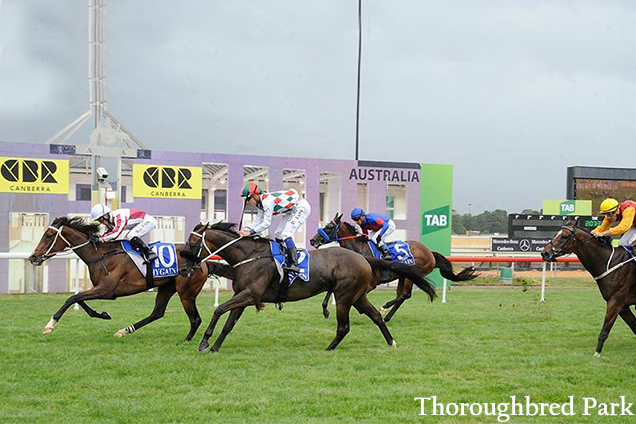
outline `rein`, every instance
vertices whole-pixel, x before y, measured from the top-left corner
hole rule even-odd
[[[201,246],[197,255],[197,257],[201,255],[204,247],[209,254],[204,258],[199,261],[199,263],[205,262],[213,256],[217,255],[221,251],[235,243],[244,238],[243,236],[239,236],[239,237],[230,241],[213,252],[212,253],[205,242],[205,233],[208,231],[207,224],[205,230],[200,234],[193,231],[192,230],[191,235],[195,235],[201,238]]]
[[[620,263],[610,268],[609,267],[615,251],[615,247],[612,247],[612,254],[611,254],[607,264],[607,269],[605,272],[600,275],[596,277],[593,278],[597,281],[598,281],[630,262],[636,260],[636,257],[632,256],[627,260]]]

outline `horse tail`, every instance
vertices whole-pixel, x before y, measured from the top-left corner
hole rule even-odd
[[[435,267],[439,269],[442,277],[448,280],[456,282],[459,281],[466,281],[474,279],[480,275],[473,266],[465,268],[457,274],[453,271],[453,267],[451,262],[443,255],[437,252],[432,252],[435,258],[436,262]]]
[[[365,258],[371,266],[374,272],[386,270],[393,272],[408,279],[428,295],[431,302],[437,297],[435,290],[435,286],[425,277],[426,273],[423,267],[419,265],[409,265],[397,262],[392,262],[365,256]]]

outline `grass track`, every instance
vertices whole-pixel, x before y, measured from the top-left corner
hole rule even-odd
[[[352,330],[335,352],[323,351],[335,334],[335,314],[327,321],[321,316],[320,297],[286,306],[281,314],[270,305],[258,315],[253,308],[246,311],[218,354],[196,353],[202,327],[191,344],[178,343],[187,333],[187,319],[177,299],[172,300],[165,318],[121,340],[113,337],[115,331],[145,316],[152,308],[155,294],[144,294],[118,300],[89,302],[97,311],[107,310],[113,317],[112,321],[93,320],[80,311],[70,310],[50,336],[41,336],[42,328],[66,296],[57,295],[9,295],[0,297],[0,422],[32,423],[92,422],[119,423],[208,422],[225,423],[494,423],[496,417],[452,417],[418,416],[419,404],[412,398],[435,395],[443,402],[509,402],[509,395],[531,396],[534,402],[564,402],[574,394],[576,417],[511,417],[511,423],[625,423],[630,417],[582,416],[581,397],[595,397],[600,401],[616,401],[621,394],[636,403],[636,339],[622,321],[617,321],[600,360],[591,357],[606,306],[596,289],[549,290],[547,304],[540,305],[538,289],[452,290],[447,304],[429,304],[419,290],[388,325],[398,343],[398,349],[387,347],[378,329],[366,318],[352,312]],[[198,302],[206,326],[211,315],[213,297],[205,293]],[[383,291],[369,295],[376,306],[393,297],[394,292]]]

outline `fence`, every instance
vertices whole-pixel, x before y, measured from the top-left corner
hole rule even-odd
[[[475,257],[464,256],[448,257],[449,261],[455,263],[474,263],[478,262],[483,263],[542,263],[541,302],[545,302],[545,288],[547,265],[540,257],[497,257],[493,256],[487,257],[473,256]],[[68,264],[75,270],[74,275],[73,287],[76,294],[79,292],[79,272],[82,262],[74,253],[53,256],[51,259],[72,261]],[[31,253],[24,252],[0,252],[0,260],[19,259],[27,260]],[[580,263],[577,257],[562,257],[555,260],[560,263]],[[448,281],[445,278],[443,281],[442,304],[447,302]],[[214,285],[215,293],[215,300],[214,307],[218,306],[219,292],[219,282],[215,281]],[[215,255],[207,260],[223,260],[219,257]],[[75,307],[77,310],[78,306],[76,303]]]
[[[543,261],[541,257],[499,257],[492,256],[488,257],[448,257],[449,261],[455,263],[459,262],[464,263],[486,262],[491,263],[542,263],[541,301],[541,302],[545,302],[545,287],[547,266],[547,262]],[[564,263],[580,263],[579,259],[575,257],[561,257],[556,259],[557,262]],[[443,283],[442,303],[446,303],[447,299],[447,287],[448,283],[444,278]]]

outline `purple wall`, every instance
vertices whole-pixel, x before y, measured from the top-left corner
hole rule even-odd
[[[163,165],[199,166],[203,163],[228,164],[228,220],[239,223],[243,204],[240,195],[243,184],[243,165],[268,167],[269,189],[282,188],[283,169],[297,169],[305,171],[306,197],[313,209],[307,223],[307,238],[312,238],[320,218],[319,196],[321,171],[339,173],[341,177],[341,210],[347,218],[349,213],[356,205],[357,182],[366,182],[369,187],[369,210],[384,213],[386,209],[386,193],[387,181],[407,185],[407,220],[396,220],[396,227],[407,230],[407,238],[418,240],[420,236],[420,222],[419,209],[420,199],[419,164],[379,163],[318,159],[233,155],[209,153],[192,153],[157,151],[152,150],[152,160],[137,160],[135,163]],[[50,221],[59,216],[90,210],[90,202],[69,202],[65,194],[22,194],[0,193],[0,251],[9,251],[9,217],[11,212],[48,212]],[[200,221],[201,201],[145,198],[135,197],[134,207],[146,210],[151,214],[170,216],[186,216],[186,234]],[[0,156],[66,159],[66,155],[51,155],[47,144],[0,142]],[[66,291],[66,261],[50,261],[49,291]],[[8,292],[8,260],[0,260],[0,293]],[[362,174],[367,178],[356,179]],[[123,203],[127,207],[134,205],[129,203]]]

